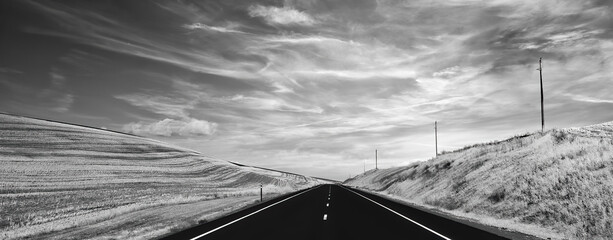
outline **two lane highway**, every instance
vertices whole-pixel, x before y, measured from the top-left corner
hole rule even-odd
[[[506,239],[499,236],[444,218],[434,215],[361,191],[338,185],[321,185],[314,188],[298,192],[281,199],[277,199],[251,209],[244,210],[217,220],[168,236],[164,239],[342,239]]]

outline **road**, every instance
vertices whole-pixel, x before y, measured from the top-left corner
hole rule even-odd
[[[342,239],[474,239],[507,239],[488,232],[445,218],[435,215],[374,195],[365,192],[339,185],[321,185],[316,187],[291,194],[285,197],[272,200],[251,208],[243,210],[211,222],[203,224],[163,238],[164,239]]]

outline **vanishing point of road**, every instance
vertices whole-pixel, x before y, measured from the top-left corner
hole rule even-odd
[[[278,198],[263,203],[227,216],[165,237],[164,239],[268,239],[383,239],[504,239],[508,239],[489,232],[452,220],[432,214],[359,190],[339,185],[321,185],[316,187],[300,191]]]

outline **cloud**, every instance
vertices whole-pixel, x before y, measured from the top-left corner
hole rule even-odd
[[[324,0],[285,0],[284,4],[305,10],[305,11],[317,13],[317,16],[323,20],[330,21],[337,21],[341,23],[347,23],[351,24],[355,23],[366,24],[379,23],[384,19],[377,10],[378,6],[378,2],[386,2],[384,1],[360,0],[336,0],[332,1]]]
[[[196,102],[196,99],[186,99],[174,97],[170,97],[161,95],[156,95],[141,93],[136,93],[132,94],[121,95],[115,96],[115,98],[126,101],[132,105],[148,110],[155,113],[171,117],[187,118],[188,116],[187,110],[193,109]]]
[[[255,44],[246,49],[252,53],[264,56],[270,61],[275,68],[267,68],[259,73],[265,75],[274,71],[282,71],[284,76],[293,79],[307,80],[332,79],[359,80],[380,78],[412,78],[416,76],[415,67],[410,64],[411,60],[415,58],[406,51],[389,45],[377,43],[364,43],[343,39],[338,37],[295,34],[264,36]]]
[[[594,97],[584,96],[575,95],[567,94],[574,100],[583,102],[594,103],[606,103],[613,104],[613,100],[606,99],[592,98]]]
[[[198,29],[210,31],[214,32],[229,33],[241,33],[246,34],[246,33],[241,31],[235,30],[231,28],[221,27],[213,26],[209,26],[205,24],[199,23],[194,23],[190,24],[184,25],[184,28],[191,29],[189,30],[194,30]]]
[[[57,3],[27,2],[47,16],[63,28],[53,29],[30,27],[23,30],[29,33],[65,38],[73,41],[107,50],[126,54],[175,65],[189,70],[242,79],[250,79],[254,78],[250,70],[262,68],[262,64],[256,60],[230,59],[218,55],[216,51],[194,47],[201,42],[196,41],[187,41],[183,38],[174,38],[160,39],[156,32],[144,31],[129,22],[124,24],[110,19],[103,14],[87,9],[82,9],[67,5]],[[210,26],[191,20],[192,24],[180,24],[184,28],[198,28],[221,32],[232,32],[231,23],[228,28]],[[223,43],[229,43],[225,38]],[[193,46],[193,48],[186,48],[186,46]],[[206,44],[211,44],[207,39]],[[166,29],[176,31],[176,29]]]
[[[414,78],[416,75],[415,71],[410,69],[392,68],[387,69],[376,69],[354,70],[300,70],[291,72],[298,75],[309,76],[317,78],[329,76],[341,78],[346,79],[353,79],[358,80],[362,79],[385,78]]]
[[[135,122],[127,124],[123,127],[124,131],[139,135],[144,135],[163,136],[167,137],[174,136],[205,136],[214,134],[217,129],[218,124],[213,122],[191,118],[178,120],[167,118],[158,122],[147,123],[145,122]]]
[[[53,108],[55,111],[62,112],[68,112],[74,101],[74,96],[71,94],[65,94],[59,98],[55,100],[57,105],[57,106]]]
[[[273,43],[277,43],[300,44],[314,44],[321,43],[336,44],[360,46],[365,47],[359,44],[360,43],[344,41],[340,39],[329,37],[320,36],[312,35],[275,35],[273,36],[267,36],[263,38],[266,42]]]
[[[47,72],[46,69],[41,72],[32,73],[32,71],[20,71],[13,69],[0,69],[0,103],[1,108],[8,109],[12,112],[23,112],[28,115],[58,115],[56,114],[64,115],[72,110],[76,98],[69,83],[69,79],[61,70],[51,66],[51,70]]]
[[[45,105],[53,105],[49,108],[57,112],[68,112],[72,106],[74,102],[74,95],[70,93],[68,89],[67,82],[68,81],[64,74],[57,69],[53,68],[49,73],[50,83],[50,87],[46,88],[41,91],[37,93],[37,97],[41,99],[45,99]]]
[[[230,100],[239,104],[240,107],[250,109],[270,110],[274,111],[291,112],[318,113],[317,114],[322,113],[322,109],[318,107],[304,107],[290,104],[281,99],[277,98],[271,98],[255,97],[239,95],[236,95],[232,97],[231,96]]]
[[[295,93],[293,89],[282,84],[278,82],[274,82],[272,85],[276,88],[274,91],[274,92],[279,93]]]
[[[280,8],[272,6],[253,5],[248,8],[249,14],[252,17],[261,17],[265,19],[268,24],[273,25],[303,25],[308,26],[312,25],[317,22],[309,14],[287,7]]]
[[[458,66],[454,66],[452,67],[446,68],[440,71],[436,72],[431,75],[434,77],[445,78],[449,78],[457,75],[461,72],[461,68]]]
[[[17,74],[23,74],[23,72],[19,70],[11,68],[4,67],[0,67],[0,73]]]

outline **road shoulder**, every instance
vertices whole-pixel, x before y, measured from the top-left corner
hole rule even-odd
[[[342,186],[355,190],[363,191],[397,203],[409,206],[428,213],[460,223],[485,231],[507,238],[511,239],[524,240],[542,240],[547,239],[536,236],[512,230],[507,228],[503,228],[489,225],[479,222],[477,220],[455,215],[454,214],[431,207],[425,206],[420,205],[397,197],[384,194],[368,189],[361,188],[357,188],[352,186]]]

